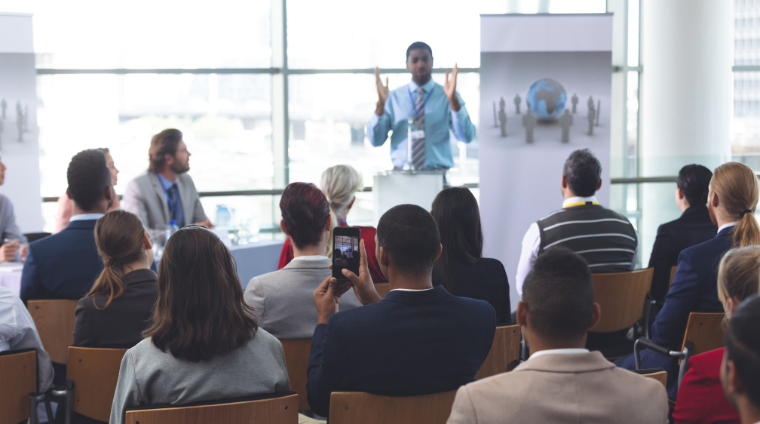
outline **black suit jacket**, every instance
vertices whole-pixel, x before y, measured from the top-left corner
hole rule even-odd
[[[455,390],[462,385],[471,382],[488,354],[493,341],[496,320],[493,308],[485,301],[452,296],[441,286],[425,291],[391,291],[379,302],[332,315],[327,324],[317,325],[312,340],[307,387],[309,405],[315,413],[326,417],[329,411],[330,394],[334,391],[360,391],[383,395],[400,396],[428,394]]]
[[[662,224],[659,228],[650,258],[649,267],[654,269],[651,292],[653,296],[658,302],[662,303],[668,291],[671,268],[677,265],[680,253],[685,249],[710,240],[716,236],[718,228],[711,222],[707,207],[703,205],[690,206],[677,220]]]
[[[471,265],[455,262],[450,265],[453,279],[453,287],[449,289],[452,295],[488,301],[494,309],[499,323],[506,323],[511,321],[511,309],[509,285],[507,275],[503,265],[498,259],[482,258],[476,263]],[[439,286],[443,282],[433,275],[433,286]]]
[[[103,269],[103,262],[97,251],[94,236],[94,229],[97,219],[71,221],[65,229],[58,233],[31,243],[23,268],[20,292],[20,298],[25,302],[30,299],[79,299],[86,295]]]
[[[141,269],[130,272],[123,276],[127,286],[126,291],[118,298],[112,301],[108,307],[101,309],[107,302],[107,296],[101,295],[80,299],[76,311],[76,319],[73,340],[73,346],[101,348],[131,348],[143,339],[142,332],[149,326],[152,316],[152,312],[158,296],[157,279],[156,274],[148,269]]]

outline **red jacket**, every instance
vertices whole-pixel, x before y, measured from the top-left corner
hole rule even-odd
[[[361,230],[361,236],[365,246],[370,274],[374,283],[386,282],[387,281],[381,272],[375,255],[375,243],[376,229],[373,227],[359,227]],[[278,263],[278,269],[281,269],[287,265],[294,257],[293,247],[290,237],[285,240]],[[348,226],[342,222],[339,222],[338,226]]]
[[[720,369],[725,348],[720,348],[694,356],[689,360],[688,369],[679,388],[675,409],[673,413],[673,419],[676,424],[689,423],[697,423],[701,424],[716,423],[740,423],[739,415],[726,398],[723,391],[720,379]]]

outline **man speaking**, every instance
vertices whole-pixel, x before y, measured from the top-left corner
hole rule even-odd
[[[448,71],[444,87],[432,81],[433,56],[431,48],[424,42],[415,42],[408,47],[406,57],[406,66],[412,75],[412,82],[389,92],[387,77],[384,86],[379,76],[380,70],[375,68],[376,83],[379,97],[376,110],[368,124],[367,137],[373,146],[380,146],[385,143],[389,131],[394,130],[391,139],[391,158],[395,169],[403,169],[408,162],[409,152],[408,139],[411,134],[411,165],[414,170],[425,170],[450,169],[454,164],[451,150],[449,130],[453,131],[456,138],[460,141],[468,143],[475,138],[476,130],[470,119],[461,97],[456,91],[458,69],[455,64],[450,80]]]

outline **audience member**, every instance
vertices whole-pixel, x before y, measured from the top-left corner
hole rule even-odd
[[[497,318],[500,323],[509,322],[511,318],[510,292],[507,275],[503,265],[498,259],[482,258],[483,238],[477,201],[467,187],[450,187],[440,192],[433,201],[431,213],[437,224],[443,248],[441,255],[435,262],[433,268],[433,286],[442,285],[453,295],[488,301],[495,309]]]
[[[595,195],[602,185],[602,166],[598,159],[587,149],[573,151],[565,162],[561,182],[561,190],[564,200],[561,209],[531,224],[522,241],[522,250],[518,265],[516,281],[516,291],[521,297],[523,283],[537,257],[548,248],[554,246],[564,246],[582,256],[587,262],[592,273],[607,273],[632,271],[635,265],[638,246],[638,238],[635,230],[626,217],[600,205]]]
[[[721,368],[721,378],[725,394],[738,412],[743,424],[760,423],[760,336],[757,325],[760,320],[760,295],[755,295],[743,302],[736,311],[726,331],[725,338],[726,349]]]
[[[23,235],[15,220],[15,216],[13,206],[10,200],[5,196],[0,193],[0,234],[2,246],[0,246],[0,262],[8,262],[16,260],[19,249],[21,258],[25,258],[28,250],[28,246],[20,246],[20,240],[24,240]],[[5,173],[7,168],[4,163],[0,160],[0,185],[4,185]],[[5,240],[12,240],[6,243]]]
[[[317,324],[317,312],[313,305],[313,293],[323,280],[331,275],[330,265],[332,261],[325,256],[326,243],[330,236],[331,215],[326,197],[314,184],[304,183],[292,183],[283,190],[280,205],[282,219],[280,225],[282,230],[293,242],[294,258],[283,269],[252,278],[245,291],[245,300],[248,305],[252,306],[257,316],[259,326],[279,339],[294,339],[311,337]],[[362,305],[351,289],[343,298],[342,306],[347,309]]]
[[[669,288],[671,268],[677,265],[678,258],[682,250],[714,238],[718,227],[712,222],[706,205],[712,172],[707,168],[701,165],[692,164],[683,167],[679,172],[676,184],[675,200],[678,207],[683,213],[678,219],[659,226],[649,262],[649,268],[654,268],[651,292],[660,307]]]
[[[104,153],[97,150],[84,150],[73,157],[67,169],[68,188],[66,193],[74,202],[73,213],[68,226],[61,232],[31,243],[22,273],[20,296],[24,303],[30,299],[80,299],[86,295],[103,269],[103,263],[98,253],[93,233],[97,220],[103,216],[111,206],[115,195],[111,182],[111,174],[106,164]]]
[[[627,272],[633,270],[636,263],[638,247],[638,236],[633,226],[626,217],[600,205],[595,195],[602,185],[602,166],[598,159],[587,149],[573,151],[565,162],[561,180],[561,192],[564,199],[561,209],[531,224],[522,241],[522,250],[517,269],[516,288],[518,296],[522,296],[522,285],[536,258],[548,248],[554,246],[564,246],[577,253],[586,260],[592,273],[604,273]],[[598,333],[590,332],[587,337],[587,347],[593,350],[622,344],[626,342],[627,329],[611,333]]]
[[[355,192],[363,188],[362,176],[352,167],[347,165],[336,165],[324,171],[321,178],[321,188],[328,201],[332,218],[330,237],[326,248],[328,258],[333,258],[329,253],[333,248],[332,229],[336,226],[348,226],[346,218],[356,199]],[[369,226],[360,226],[361,236],[368,251],[373,252],[375,248],[375,242],[376,228]],[[288,237],[284,242],[277,269],[281,269],[293,259],[294,255],[291,241]],[[376,259],[370,254],[369,260],[370,273],[374,282],[387,282],[386,277],[382,275]]]
[[[192,223],[214,228],[203,209],[199,196],[192,179],[187,173],[190,169],[189,160],[191,155],[183,139],[182,132],[176,129],[166,129],[152,137],[149,153],[149,167],[148,171],[129,182],[123,199],[124,209],[137,215],[145,228],[163,230],[173,221],[180,227]]]
[[[73,201],[66,193],[58,199],[58,209],[56,213],[55,227],[53,231],[53,235],[61,231],[68,226],[73,212]],[[112,185],[116,187],[117,183],[119,170],[115,166],[114,160],[108,148],[99,148],[95,150],[103,152],[105,156],[107,165],[111,174]],[[114,196],[112,205],[108,210],[110,211],[119,209],[119,205],[120,205],[118,196]]]
[[[28,349],[35,349],[37,353],[37,393],[46,392],[51,385],[54,377],[54,372],[50,358],[43,346],[33,320],[24,304],[13,291],[5,287],[0,286],[0,352]]]
[[[142,333],[148,326],[158,294],[156,275],[150,268],[153,262],[153,252],[149,238],[140,221],[134,214],[120,210],[108,213],[97,221],[94,231],[96,245],[105,265],[104,269],[85,298],[79,300],[76,312],[76,321],[73,336],[73,346],[109,348],[131,348],[142,340]]]
[[[678,390],[676,406],[673,416],[676,423],[740,423],[739,416],[724,395],[720,381],[720,370],[725,348],[720,348],[691,357],[688,364],[688,369]],[[718,296],[724,308],[727,320],[731,318],[740,303],[760,290],[760,245],[729,250],[721,261],[718,273]]]
[[[258,328],[252,308],[245,304],[232,256],[219,238],[207,229],[196,226],[189,226],[178,231],[169,238],[158,268],[158,298],[153,315],[153,323],[144,333],[146,338],[128,351],[123,358],[112,406],[110,424],[125,423],[125,411],[132,407],[159,404],[181,405],[192,402],[218,400],[286,391],[290,389],[283,350],[279,341],[263,329]]]
[[[531,357],[512,371],[465,385],[458,390],[448,424],[480,423],[562,423],[566,422],[599,423],[663,423],[667,421],[668,405],[665,391],[660,383],[618,368],[604,358],[600,351],[590,352],[585,349],[587,331],[596,324],[600,316],[600,306],[594,303],[594,289],[590,270],[583,258],[564,247],[551,247],[537,258],[523,285],[523,296],[517,307],[517,319],[531,351]]]
[[[734,247],[742,247],[760,244],[760,228],[753,214],[758,202],[758,182],[754,171],[746,165],[735,162],[728,162],[715,169],[709,188],[708,207],[711,219],[719,228],[717,235],[711,240],[683,250],[679,256],[676,274],[661,311],[657,315],[651,331],[653,342],[672,350],[680,350],[690,312],[723,312],[723,307],[718,297],[717,286],[718,265],[725,252]],[[671,398],[675,398],[677,392],[678,360],[649,350],[643,350],[641,354],[641,368],[662,368],[668,371],[668,393]],[[634,355],[628,355],[615,362],[628,369],[635,369]]]
[[[440,237],[434,218],[419,206],[401,205],[388,210],[380,219],[377,231],[377,249],[375,253],[383,274],[388,277],[391,290],[382,300],[372,284],[364,242],[360,242],[360,271],[358,276],[347,269],[342,272],[351,282],[340,282],[329,276],[313,293],[319,320],[312,339],[307,384],[308,402],[314,412],[323,416],[328,415],[331,391],[360,391],[383,395],[399,396],[428,394],[454,390],[463,384],[471,382],[491,349],[496,321],[494,309],[485,301],[459,297],[449,294],[443,286],[432,287],[432,268],[441,251]],[[338,312],[341,295],[352,286],[365,307]]]

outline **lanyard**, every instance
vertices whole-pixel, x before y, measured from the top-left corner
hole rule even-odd
[[[562,208],[565,208],[582,205],[599,205],[599,202],[595,201],[593,202],[582,202],[572,203],[565,206]]]
[[[433,90],[434,90],[434,86],[433,86],[425,99],[422,104],[421,104],[419,109],[415,108],[414,104],[415,102],[411,91],[407,86],[408,90],[409,96],[412,103],[413,109],[415,116],[421,111],[423,110],[426,103],[432,94]]]

